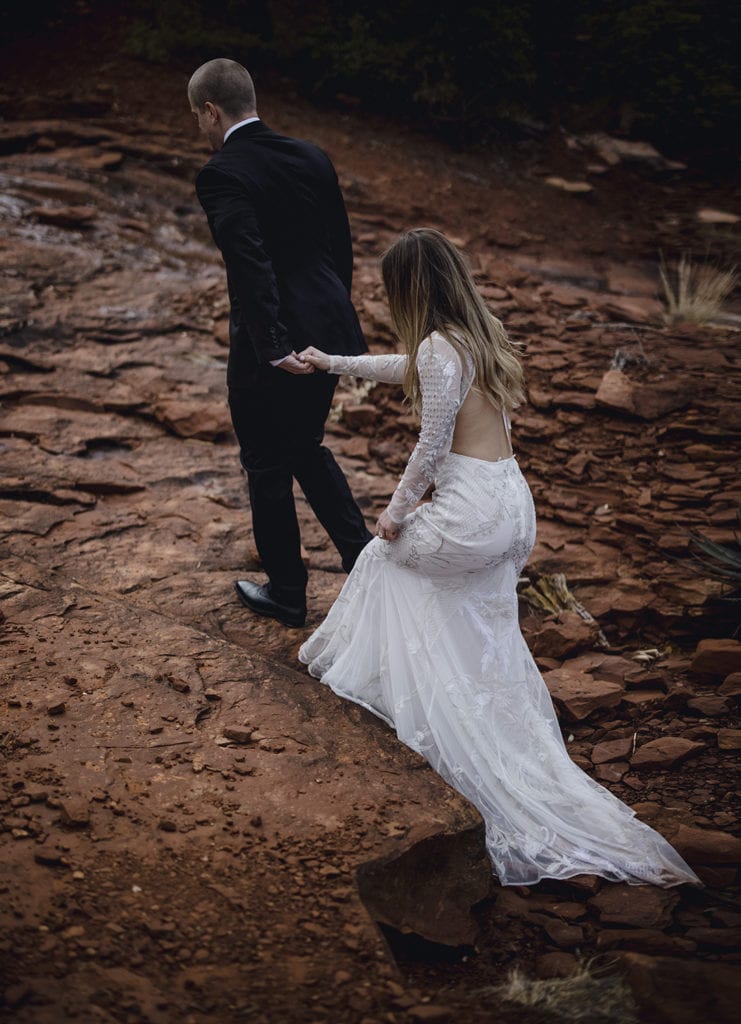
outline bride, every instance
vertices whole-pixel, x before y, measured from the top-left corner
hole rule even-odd
[[[500,883],[514,886],[591,872],[613,881],[670,886],[700,880],[666,840],[570,761],[548,691],[519,630],[516,586],[535,539],[535,514],[532,496],[511,449],[509,412],[524,399],[521,366],[500,322],[488,312],[459,251],[440,233],[428,228],[405,233],[383,257],[382,271],[394,326],[406,355],[335,356],[308,347],[300,356],[315,369],[400,384],[421,420],[419,440],[389,504],[378,520],[377,536],[365,547],[326,619],[300,649],[299,659],[334,692],[367,708],[395,729],[400,740],[422,755],[439,774],[478,808],[486,825],[486,846]],[[433,485],[432,502],[415,507]]]

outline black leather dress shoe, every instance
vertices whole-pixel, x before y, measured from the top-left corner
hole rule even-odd
[[[276,600],[271,596],[269,584],[261,585],[248,581],[235,581],[235,587],[238,597],[246,607],[257,614],[273,618],[290,627],[300,627],[304,625],[306,617],[306,604],[294,605],[289,605]]]

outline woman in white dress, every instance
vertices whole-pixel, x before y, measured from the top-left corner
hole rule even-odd
[[[489,313],[459,252],[437,230],[419,229],[404,234],[383,257],[382,270],[394,326],[406,355],[342,357],[309,348],[301,356],[317,370],[400,384],[421,419],[420,437],[396,490],[378,522],[377,535],[363,551],[326,619],[300,649],[299,657],[312,674],[339,695],[360,704],[384,720],[448,782],[476,806],[485,820],[487,849],[500,884],[519,885],[591,872],[613,881],[670,886],[700,880],[664,838],[636,818],[634,812],[576,766],[569,758],[548,691],[519,630],[516,586],[535,539],[535,514],[531,493],[511,450],[508,413],[523,399],[522,368],[500,322]],[[416,506],[433,485],[432,502]]]

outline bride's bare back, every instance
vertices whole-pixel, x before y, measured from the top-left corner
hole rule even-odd
[[[477,388],[471,387],[457,415],[451,448],[454,453],[487,461],[495,461],[512,456],[511,443],[501,410],[496,409]]]
[[[419,439],[387,510],[393,522],[399,525],[434,481],[436,467],[448,452],[489,462],[512,457],[512,449],[503,411],[491,404],[473,384],[474,371],[471,361],[462,357],[454,346],[440,333],[434,332],[419,345],[416,361],[422,395],[421,429]],[[308,348],[301,356],[318,367],[334,373],[347,373],[373,380],[402,383],[407,366],[407,355],[368,355],[347,357],[323,354]]]

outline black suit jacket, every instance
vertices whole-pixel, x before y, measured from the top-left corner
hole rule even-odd
[[[346,211],[334,168],[325,153],[313,144],[277,134],[259,120],[236,130],[197,176],[196,191],[225,262],[231,306],[228,383],[236,387],[255,367],[311,345],[333,354],[356,354],[368,351],[350,297],[352,274],[352,243]]]

